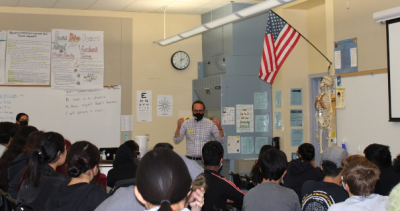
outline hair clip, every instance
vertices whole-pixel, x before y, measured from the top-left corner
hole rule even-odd
[[[88,144],[83,148],[83,152],[84,151],[88,148],[89,144]]]

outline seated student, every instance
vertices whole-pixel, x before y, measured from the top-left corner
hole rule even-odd
[[[301,195],[303,196],[302,205],[302,211],[327,211],[329,207],[333,204],[341,202],[346,200],[349,196],[347,192],[343,188],[341,182],[341,170],[342,172],[341,164],[342,160],[348,156],[348,153],[343,149],[335,146],[325,149],[321,157],[323,159],[321,167],[324,177],[323,181],[318,182],[313,180],[307,181],[303,184],[301,191]]]
[[[113,168],[108,172],[107,179],[107,186],[113,188],[115,184],[119,181],[128,179],[132,179],[136,177],[137,162],[135,157],[137,157],[139,148],[138,144],[132,140],[130,140],[121,145],[118,149],[116,153],[115,159],[113,162]],[[133,148],[131,147],[134,146]]]
[[[61,165],[65,162],[66,156],[66,151],[64,138],[62,135],[55,132],[47,132],[39,136],[40,143],[39,147],[30,151],[28,154],[28,163],[26,171],[23,177],[23,181],[20,187],[16,203],[17,207],[16,211],[44,210],[45,204],[52,193],[56,189],[64,183],[69,181],[65,175],[60,174],[55,171],[56,167]]]
[[[259,169],[263,177],[262,183],[258,185],[249,191],[244,198],[243,211],[271,210],[276,211],[301,211],[300,202],[299,204],[298,198],[295,192],[288,188],[281,186],[280,182],[286,173],[287,165],[287,159],[285,153],[279,150],[275,149],[269,149],[261,155],[258,161],[260,167]]]
[[[388,201],[388,196],[382,196],[378,194],[374,194],[375,186],[379,178],[380,171],[378,167],[373,163],[369,161],[364,157],[360,155],[353,155],[346,158],[343,162],[342,182],[343,186],[348,193],[350,197],[343,202],[332,205],[327,211],[364,211],[368,210],[375,211],[385,211]]]
[[[263,180],[263,176],[259,170],[260,166],[259,165],[258,160],[260,160],[262,154],[268,150],[274,148],[270,145],[264,145],[260,150],[258,159],[256,160],[254,165],[251,171],[251,176],[250,176],[253,183],[255,185],[261,184]]]
[[[377,182],[374,193],[380,194],[381,195],[388,196],[392,188],[397,185],[400,181],[400,174],[396,173],[395,169],[392,165],[392,161],[391,154],[389,150],[389,146],[378,144],[372,144],[366,147],[364,151],[365,157],[379,167],[380,171],[381,171],[380,178]]]
[[[2,156],[4,152],[7,148],[11,142],[11,141],[15,134],[18,128],[18,125],[15,124],[10,122],[0,122],[0,157]]]
[[[22,176],[27,164],[27,155],[30,150],[37,148],[39,144],[39,139],[37,138],[45,132],[40,131],[36,131],[31,133],[28,137],[25,145],[22,151],[8,166],[8,176],[9,180],[8,187],[9,185],[8,192],[11,197],[11,198],[16,199],[18,195],[18,191]]]
[[[94,184],[90,183],[97,174],[98,174],[99,170],[100,153],[97,147],[89,142],[85,141],[79,141],[72,144],[66,159],[68,173],[71,178],[70,182],[61,186],[51,195],[46,204],[45,210],[50,211],[70,211],[74,210],[85,211],[92,211],[102,202],[107,198],[107,193],[101,186],[96,183]]]
[[[188,211],[187,207],[192,190],[192,180],[188,170],[181,157],[169,149],[164,148],[150,151],[144,155],[139,164],[137,174],[135,192],[136,197],[141,203],[145,205],[146,210],[153,211],[159,210],[161,211],[184,210]],[[192,211],[200,211],[204,201],[201,195],[196,200],[190,204]]]
[[[298,147],[298,159],[290,161],[287,169],[287,173],[283,180],[283,185],[294,190],[298,196],[300,203],[301,199],[301,188],[304,182],[309,181],[307,180],[321,181],[323,178],[322,172],[314,162],[313,160],[315,156],[315,149],[313,145],[308,143],[304,143]]]
[[[29,116],[27,114],[23,113],[19,113],[18,115],[17,113],[16,120],[16,124],[19,125],[23,126],[27,126],[29,121]]]
[[[231,182],[222,177],[219,173],[219,170],[222,166],[224,159],[223,155],[224,151],[223,147],[221,143],[217,141],[209,141],[203,146],[202,151],[202,160],[205,166],[204,171],[204,175],[206,179],[207,189],[204,198],[205,202],[202,211],[226,210],[227,200],[233,201],[234,205],[242,206],[245,193],[242,191]]]
[[[102,203],[97,207],[95,211],[109,211],[132,210],[145,210],[144,206],[139,202],[137,200],[134,194],[134,185],[127,187],[121,187],[116,190],[114,194],[110,196]],[[195,177],[204,171],[196,162],[189,159],[183,156],[178,154],[182,158],[186,165],[193,181],[197,178]],[[161,149],[166,148],[172,150],[173,148],[171,144],[165,143],[159,143],[154,146],[153,150]],[[199,191],[199,189],[192,193],[192,200],[199,198],[203,201],[204,189]]]
[[[177,153],[183,160],[185,163],[189,171],[191,177],[193,181],[194,181],[199,174],[203,173],[204,169],[194,160],[192,160],[188,158],[187,157]],[[171,150],[175,149],[174,148],[170,143],[157,143],[153,148],[153,150],[160,148],[167,148]]]
[[[33,132],[37,131],[37,128],[30,126],[22,126],[24,127],[19,127],[14,137],[9,146],[0,159],[0,188],[5,192],[9,191],[8,190],[8,185],[9,181],[8,176],[8,166],[22,151],[26,143],[28,136]]]

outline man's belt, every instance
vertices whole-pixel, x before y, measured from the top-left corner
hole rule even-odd
[[[187,158],[193,160],[201,160],[201,157],[194,157],[188,156],[186,155]]]

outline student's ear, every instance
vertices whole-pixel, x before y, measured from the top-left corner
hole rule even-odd
[[[137,186],[135,186],[134,191],[135,195],[139,202],[143,203],[141,204],[146,204],[146,202],[143,198],[139,191],[138,192]]]
[[[322,172],[323,170],[322,164],[320,168],[321,170]]]
[[[285,176],[287,172],[287,170],[285,170],[284,173],[283,173],[281,178],[283,179]]]
[[[203,164],[204,164],[204,160],[202,155],[201,159]]]
[[[259,167],[259,171],[262,173],[261,167]]]
[[[222,164],[224,161],[224,157],[222,157],[221,162]]]

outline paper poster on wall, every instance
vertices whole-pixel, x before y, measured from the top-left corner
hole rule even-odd
[[[259,154],[260,151],[263,146],[268,144],[268,137],[256,137],[255,140],[255,154]]]
[[[275,112],[275,129],[282,129],[282,123],[281,116],[281,112]]]
[[[49,85],[50,81],[50,65],[51,33],[47,32],[36,32],[14,31],[7,31],[7,42],[5,76],[5,84],[12,84],[35,85]]]
[[[335,73],[338,74],[349,73],[358,71],[358,63],[357,59],[358,55],[357,50],[357,38],[349,38],[351,39],[341,40],[334,43],[334,55]]]
[[[279,90],[277,91],[275,91],[275,108],[281,108],[281,91]]]
[[[235,108],[233,107],[223,107],[222,116],[222,125],[235,125]]]
[[[242,154],[253,154],[254,152],[254,141],[253,137],[241,137],[241,148]]]
[[[337,88],[336,93],[336,108],[345,108],[345,88]]]
[[[228,136],[228,153],[240,153],[241,144],[240,143],[240,136]]]
[[[6,50],[6,45],[7,31],[0,31],[0,84],[4,84],[5,82],[5,68]]]
[[[173,96],[171,95],[158,95],[157,98],[157,116],[172,116],[173,114]]]
[[[151,90],[141,91],[138,90],[137,93],[137,106],[136,104],[137,110],[137,122],[151,122],[152,120],[152,92]]]
[[[303,117],[302,110],[300,109],[291,109],[290,112],[290,126],[294,127],[298,126],[302,126],[303,122]]]
[[[267,114],[265,115],[255,115],[255,132],[268,132],[269,124],[269,115]]]
[[[291,129],[291,146],[301,146],[299,145],[303,144],[303,129]]]
[[[254,109],[267,109],[268,107],[268,92],[258,92],[254,93]]]
[[[133,115],[121,115],[121,131],[133,131]]]
[[[51,53],[52,61],[51,68],[52,72],[51,77],[51,87],[58,89],[103,89],[104,73],[104,32],[100,31],[83,31],[75,30],[53,29],[52,32],[52,38]]]
[[[236,105],[236,131],[237,133],[254,132],[254,120],[253,105]]]
[[[290,105],[302,105],[302,88],[291,88],[290,91]]]

